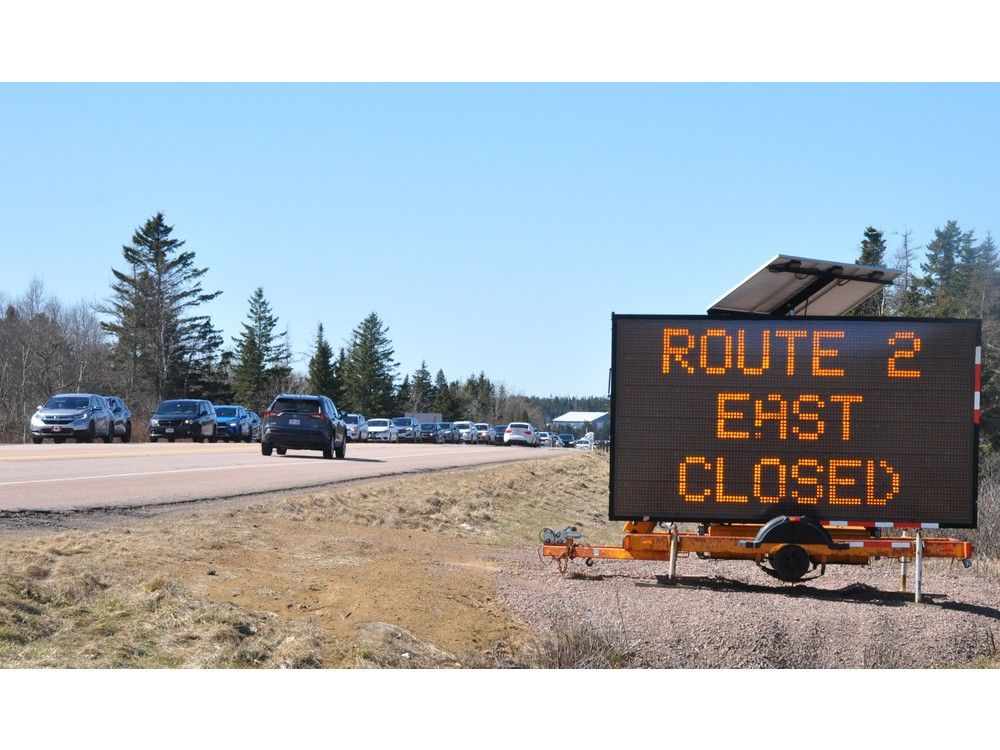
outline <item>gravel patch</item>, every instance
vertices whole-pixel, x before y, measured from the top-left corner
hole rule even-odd
[[[965,666],[985,657],[995,657],[1000,639],[1000,581],[980,578],[972,571],[946,566],[924,570],[924,604],[912,603],[912,566],[908,593],[900,592],[899,563],[884,561],[865,567],[832,566],[818,579],[792,586],[775,580],[749,562],[702,560],[692,557],[679,561],[680,584],[665,584],[667,564],[659,562],[599,562],[589,569],[577,560],[562,577],[551,562],[540,562],[534,551],[512,555],[499,574],[500,599],[524,625],[540,633],[585,626],[607,634],[640,657],[628,664],[665,668],[917,668]]]

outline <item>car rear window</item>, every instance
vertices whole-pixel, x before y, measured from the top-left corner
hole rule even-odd
[[[344,417],[345,423],[352,424],[358,424],[358,417],[354,415],[348,415]]]
[[[388,420],[381,419],[368,420],[368,425],[371,427],[384,427],[389,425]]]
[[[276,399],[269,411],[284,412],[307,413],[315,413],[320,411],[320,408],[318,399],[302,398],[293,398],[286,397]]]
[[[525,429],[529,429],[530,425],[526,423],[511,423],[508,427],[514,428]]]

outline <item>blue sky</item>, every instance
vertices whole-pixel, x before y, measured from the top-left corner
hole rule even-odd
[[[884,229],[892,249],[906,227],[920,245],[950,218],[969,230],[1000,232],[996,183],[1000,170],[1000,87],[987,85],[87,85],[0,85],[0,291],[19,296],[34,276],[64,302],[103,300],[122,249],[136,227],[159,209],[208,271],[205,286],[225,293],[205,308],[228,338],[237,335],[252,289],[262,285],[304,368],[318,321],[336,347],[368,312],[376,310],[389,327],[402,375],[426,363],[455,380],[481,370],[513,389],[536,395],[604,393],[610,357],[610,313],[697,313],[777,252],[836,260],[854,260],[866,224]]]

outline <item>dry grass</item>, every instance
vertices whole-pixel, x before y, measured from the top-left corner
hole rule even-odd
[[[134,520],[100,530],[6,538],[0,556],[0,667],[175,667],[448,666],[478,664],[499,650],[521,654],[528,639],[495,600],[495,569],[485,545],[535,545],[540,527],[571,521],[605,541],[616,527],[605,520],[607,457],[567,453],[559,458],[365,483],[241,509],[204,509],[148,520]]]
[[[161,574],[142,580],[113,568],[80,561],[60,560],[53,555],[38,555],[24,566],[10,562],[0,577],[0,665],[30,667],[238,667],[268,666],[293,667],[316,666],[316,633],[304,627],[282,623],[267,614],[250,612],[229,604],[215,604],[194,596],[175,580]]]
[[[481,543],[501,545],[537,545],[540,530],[547,526],[575,525],[594,543],[615,543],[621,540],[621,524],[607,520],[609,456],[599,453],[574,453],[554,459],[498,465],[475,470],[382,481],[286,499],[280,505],[281,511],[296,520],[318,522],[334,519],[341,522],[449,533]]]

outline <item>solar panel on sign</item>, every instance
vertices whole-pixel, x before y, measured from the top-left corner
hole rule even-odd
[[[897,278],[902,272],[894,269],[811,259],[785,255],[778,255],[724,295],[709,308],[709,315],[741,314],[782,315],[790,313],[797,315],[841,315],[847,312]]]

